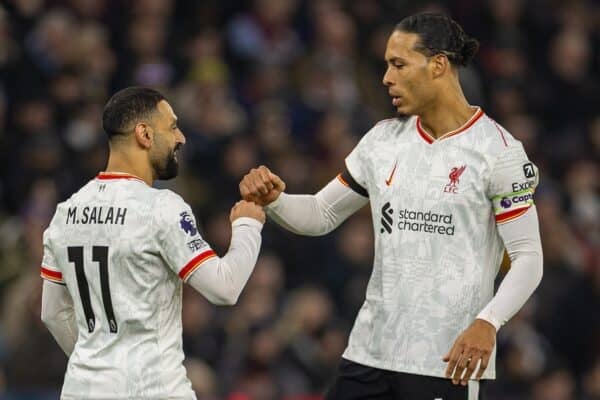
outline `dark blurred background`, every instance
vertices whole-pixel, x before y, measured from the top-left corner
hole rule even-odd
[[[105,167],[108,146],[100,125],[103,104],[114,91],[130,85],[146,85],[164,92],[174,107],[187,140],[181,177],[156,185],[178,191],[192,206],[205,237],[222,256],[230,238],[229,209],[239,198],[238,181],[251,168],[264,163],[285,179],[289,193],[315,193],[341,170],[345,156],[374,123],[395,113],[382,83],[385,42],[394,25],[410,13],[426,10],[447,12],[482,44],[474,65],[461,72],[467,98],[507,128],[524,146],[543,174],[536,195],[544,249],[544,279],[531,300],[498,334],[498,380],[486,386],[487,400],[518,399],[551,400],[600,399],[600,224],[599,169],[600,140],[599,41],[600,14],[598,1],[507,0],[403,1],[347,0],[256,0],[252,1],[88,0],[1,0],[0,17],[0,399],[57,399],[67,359],[40,321],[40,280],[41,236],[57,205]],[[265,226],[263,249],[255,271],[238,304],[231,308],[216,308],[191,290],[185,289],[183,319],[187,372],[200,399],[223,400],[319,399],[338,363],[371,272],[373,241],[369,211],[365,208],[330,235],[318,239],[295,236],[270,223]]]

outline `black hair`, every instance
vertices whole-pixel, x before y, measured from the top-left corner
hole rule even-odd
[[[126,134],[132,123],[144,119],[149,118],[152,113],[156,111],[158,102],[166,99],[162,94],[155,90],[149,88],[139,87],[129,87],[115,93],[108,101],[104,108],[102,118],[103,129],[111,140],[115,137]]]
[[[428,56],[432,56],[438,54],[445,54],[451,63],[456,65],[465,66],[473,59],[479,48],[479,42],[466,34],[458,23],[446,15],[433,13],[420,13],[404,18],[401,22],[396,25],[395,30],[410,33],[418,34],[420,38],[415,47],[416,50]]]

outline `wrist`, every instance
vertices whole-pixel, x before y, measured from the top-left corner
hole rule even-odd
[[[265,211],[272,210],[276,209],[281,203],[286,195],[284,192],[281,192],[277,197],[275,200],[268,204],[264,206]]]
[[[480,316],[479,316],[475,319],[474,323],[478,324],[487,328],[494,331],[495,334],[498,330],[499,328],[500,327],[495,324],[495,321],[492,321],[487,319]]]
[[[235,219],[232,223],[232,228],[234,228],[240,226],[248,226],[256,228],[260,230],[262,229],[263,225],[263,223],[257,219],[252,217],[240,217]]]

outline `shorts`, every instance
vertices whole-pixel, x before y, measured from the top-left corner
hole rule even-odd
[[[357,400],[361,399],[382,400],[482,400],[479,391],[481,381],[470,380],[467,386],[454,385],[450,379],[390,371],[362,365],[342,358],[339,366],[337,376],[325,396],[325,400]]]

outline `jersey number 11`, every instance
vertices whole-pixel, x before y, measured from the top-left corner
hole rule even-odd
[[[67,247],[69,262],[74,263],[78,288],[89,332],[93,332],[95,328],[95,317],[92,307],[88,283],[84,271],[84,256],[83,247],[80,246],[76,247]],[[92,260],[98,263],[103,304],[109,324],[110,333],[117,333],[117,325],[112,304],[109,285],[108,268],[108,254],[109,248],[106,246],[92,246]]]

